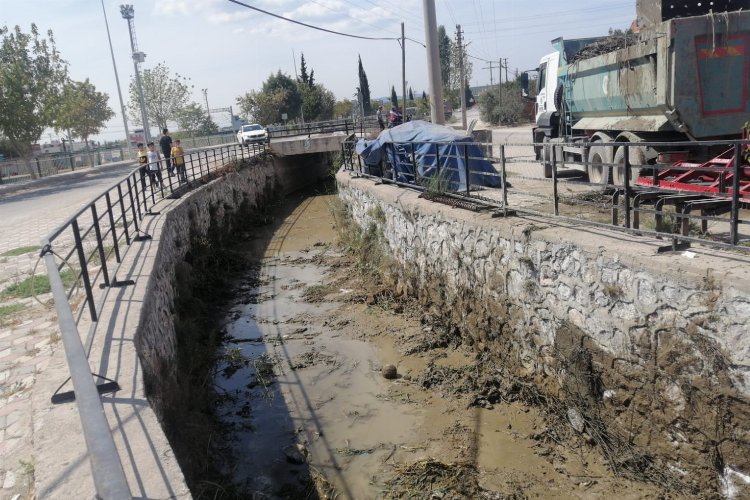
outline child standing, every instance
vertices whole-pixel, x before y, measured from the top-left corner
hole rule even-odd
[[[176,169],[178,180],[179,183],[187,182],[186,168],[183,148],[181,147],[181,143],[179,139],[175,140],[171,150],[172,161]]]
[[[151,185],[154,186],[154,185],[159,186],[162,182],[162,178],[160,168],[160,160],[159,153],[155,150],[155,146],[153,142],[149,142],[148,145],[147,160],[148,158],[148,170],[151,181]]]
[[[148,175],[148,163],[147,152],[145,148],[143,143],[138,143],[137,146],[138,150],[137,153],[139,168],[139,170],[142,187],[145,191],[146,184],[145,183],[146,176]]]

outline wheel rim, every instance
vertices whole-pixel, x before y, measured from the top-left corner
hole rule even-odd
[[[600,152],[598,150],[592,153],[589,168],[589,182],[597,184],[602,184],[606,182],[605,175],[606,167],[602,164],[605,163]]]

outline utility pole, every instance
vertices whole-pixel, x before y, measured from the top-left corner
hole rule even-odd
[[[499,85],[498,102],[501,107],[502,107],[502,74],[503,64],[502,57],[499,61]]]
[[[492,87],[494,85],[493,74],[493,62],[491,61],[487,61],[489,65],[488,67],[484,67],[483,69],[489,69],[490,71],[490,81]]]
[[[126,112],[121,90],[112,44],[106,11],[103,0],[101,2],[104,14],[105,23],[110,49],[117,89],[121,110],[125,132],[126,140],[126,147],[130,155],[131,147]]]
[[[507,58],[504,59],[505,78],[506,84],[509,80],[508,79],[508,65]]]
[[[437,29],[435,6],[434,0],[423,0],[423,6],[426,44],[428,56],[428,67],[430,96],[431,114],[432,123],[436,124],[445,125],[445,120],[441,76],[441,69],[439,55],[439,45]]]
[[[463,50],[461,25],[456,25],[457,44],[459,61],[460,81],[460,89],[459,89],[461,101],[462,113],[462,126],[465,131],[467,128],[467,112],[466,93],[465,89],[466,85],[465,78]]]
[[[403,106],[401,110],[402,116],[402,120],[406,121],[405,120],[406,114],[407,101],[406,92],[405,61],[405,31],[404,22],[401,22],[401,38],[402,60],[402,92]]]

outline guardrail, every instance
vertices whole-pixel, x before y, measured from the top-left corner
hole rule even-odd
[[[342,131],[348,134],[357,132],[364,133],[365,130],[379,129],[378,123],[375,115],[366,117],[364,120],[351,118],[316,122],[293,124],[282,126],[271,126],[267,127],[269,138],[290,137],[303,135],[322,134]]]
[[[426,192],[423,196],[478,210],[488,208],[501,215],[528,214],[617,229],[636,235],[647,235],[672,241],[658,251],[684,250],[692,243],[750,251],[750,236],[739,231],[750,224],[750,220],[743,218],[742,207],[750,207],[750,167],[743,163],[743,154],[750,146],[749,141],[697,141],[674,143],[652,142],[626,143],[592,143],[585,147],[599,147],[603,153],[590,162],[587,150],[580,156],[586,160],[574,160],[570,152],[581,147],[581,143],[526,143],[506,144],[474,142],[444,143],[387,143],[381,163],[369,166],[354,151],[355,140],[342,144],[344,167],[361,175]],[[724,150],[723,156],[710,155],[701,163],[677,162],[660,163],[647,162],[642,154],[643,148],[659,150]],[[486,158],[493,164],[493,172],[486,172],[475,168],[476,164]],[[585,172],[592,172],[599,182],[591,182]],[[448,154],[440,153],[448,145],[453,146]],[[498,188],[487,187],[493,177]],[[470,153],[473,147],[481,148],[482,153]],[[460,183],[444,181],[456,177]],[[548,177],[544,177],[545,163]]]
[[[247,148],[234,144],[206,150],[186,153],[184,166],[175,168],[174,176],[160,168],[161,164],[150,164],[135,169],[121,180],[102,192],[43,239],[41,254],[46,264],[65,351],[98,497],[108,499],[131,498],[124,472],[108,425],[99,394],[117,389],[116,381],[98,386],[94,383],[87,358],[94,338],[90,335],[85,346],[79,334],[77,324],[87,309],[93,323],[97,323],[102,304],[97,304],[93,290],[134,284],[132,280],[120,281],[116,276],[117,264],[121,263],[124,248],[152,237],[143,231],[141,223],[145,217],[159,214],[155,210],[162,199],[177,198],[216,174],[228,161],[242,159],[258,155],[266,150],[266,144],[258,144]],[[84,307],[79,307],[77,319],[70,301],[75,292],[82,288],[84,295]],[[55,395],[52,402],[57,402],[71,399]],[[65,281],[71,284],[66,288]]]
[[[123,147],[115,148],[92,148],[90,157],[88,151],[84,150],[36,155],[31,160],[32,167],[39,178],[46,177],[85,168],[89,168],[130,159],[127,148]],[[26,165],[22,159],[7,159],[0,161],[0,184],[11,184],[29,181],[32,177]],[[188,137],[182,139],[183,146],[196,148],[201,147],[209,147],[236,142],[236,135],[231,133],[212,136]],[[93,165],[90,159],[94,158]]]

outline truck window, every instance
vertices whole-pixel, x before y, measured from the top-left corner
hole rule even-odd
[[[539,76],[538,87],[537,91],[538,93],[545,89],[546,85],[546,77],[547,63],[545,62],[541,64],[539,71]]]

